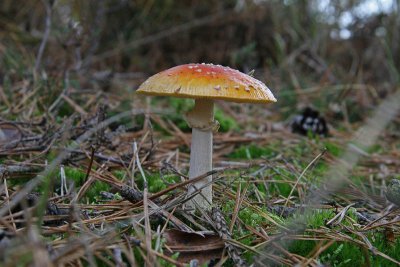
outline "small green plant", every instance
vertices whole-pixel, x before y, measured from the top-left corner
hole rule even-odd
[[[91,184],[88,190],[86,191],[85,196],[89,201],[90,202],[92,202],[98,199],[101,191],[110,191],[111,187],[107,184],[103,182],[99,181],[95,181],[95,182]]]
[[[340,244],[336,249],[334,249],[332,253],[327,253],[320,258],[320,262],[321,264],[325,263],[329,263],[331,266],[338,267],[347,266],[346,264],[352,261],[350,260],[352,259],[347,259],[343,261],[340,256],[341,252],[342,253],[344,246],[344,244]]]

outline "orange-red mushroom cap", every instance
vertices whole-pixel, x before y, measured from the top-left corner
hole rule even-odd
[[[208,64],[201,64],[187,64],[174,67],[154,75],[147,79],[139,88],[137,92],[142,94],[162,96],[168,96],[199,99],[214,99],[225,100],[235,102],[264,103],[277,102],[272,93],[265,84],[250,76],[236,70],[218,65]]]

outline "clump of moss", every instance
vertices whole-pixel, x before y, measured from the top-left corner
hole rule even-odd
[[[267,158],[272,157],[276,155],[276,151],[273,147],[269,146],[261,147],[263,146],[258,146],[255,144],[245,146],[241,146],[228,155],[229,158],[234,159],[255,159],[265,157]]]
[[[146,174],[147,184],[148,182],[148,188],[149,192],[153,193],[158,192],[168,187],[168,184],[171,184],[179,182],[179,177],[175,175],[165,175],[162,179],[159,173],[149,173],[151,174]],[[142,175],[138,175],[135,180],[139,188],[143,188],[144,184],[143,185],[144,181]]]

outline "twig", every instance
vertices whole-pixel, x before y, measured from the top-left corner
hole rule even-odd
[[[229,231],[232,232],[240,209],[242,203],[246,195],[247,190],[250,184],[251,183],[247,183],[245,188],[244,188],[243,192],[240,192],[241,188],[241,184],[239,181],[238,185],[239,184],[237,193],[237,197],[235,203],[235,208],[232,217],[231,225],[230,226]]]
[[[340,224],[350,207],[354,206],[357,203],[352,203],[347,206],[340,212],[330,220],[326,223],[326,226],[328,226],[332,224],[332,226]],[[337,220],[336,222],[334,221]]]
[[[52,12],[52,5],[53,5],[55,1],[52,1],[42,0],[42,2],[45,7],[46,13],[45,26],[45,30],[43,38],[40,45],[36,59],[35,66],[35,72],[39,72],[38,71],[40,67],[42,58],[46,45],[47,44],[51,28]]]
[[[92,149],[90,159],[89,165],[88,167],[84,181],[84,183],[88,180],[92,167],[92,166],[94,159],[95,149],[93,146]]]
[[[152,200],[161,196],[169,192],[178,188],[183,187],[189,184],[196,182],[205,178],[211,175],[213,175],[219,172],[220,171],[213,170],[194,178],[171,186],[157,193],[153,194],[150,198]]]
[[[139,152],[138,150],[136,141],[134,141],[133,146],[133,151],[136,163],[139,170],[145,183],[147,184],[147,180],[145,174],[141,165],[141,163],[139,157]]]
[[[370,222],[366,225],[363,227],[363,231],[364,230],[370,229],[372,225],[379,221],[383,219],[395,211],[397,210],[395,209],[393,209],[389,211],[385,213],[385,214]]]

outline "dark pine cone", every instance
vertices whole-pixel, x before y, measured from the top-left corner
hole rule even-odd
[[[225,240],[226,239],[231,239],[231,233],[230,233],[225,219],[220,209],[215,207],[213,207],[211,213],[211,217],[214,223],[214,225],[220,237]],[[240,254],[238,248],[234,246],[228,242],[225,241],[225,246],[227,250],[228,254],[233,261],[235,266],[240,267],[244,267],[248,266],[248,265],[245,260],[242,259]]]
[[[296,115],[291,125],[292,131],[294,133],[302,134],[303,135],[307,135],[310,131],[313,135],[328,136],[328,130],[326,122],[324,118],[319,115],[319,112],[307,106],[300,115]]]
[[[122,197],[129,201],[133,203],[139,202],[139,201],[143,200],[143,193],[127,185],[123,185],[120,189],[119,191]]]

